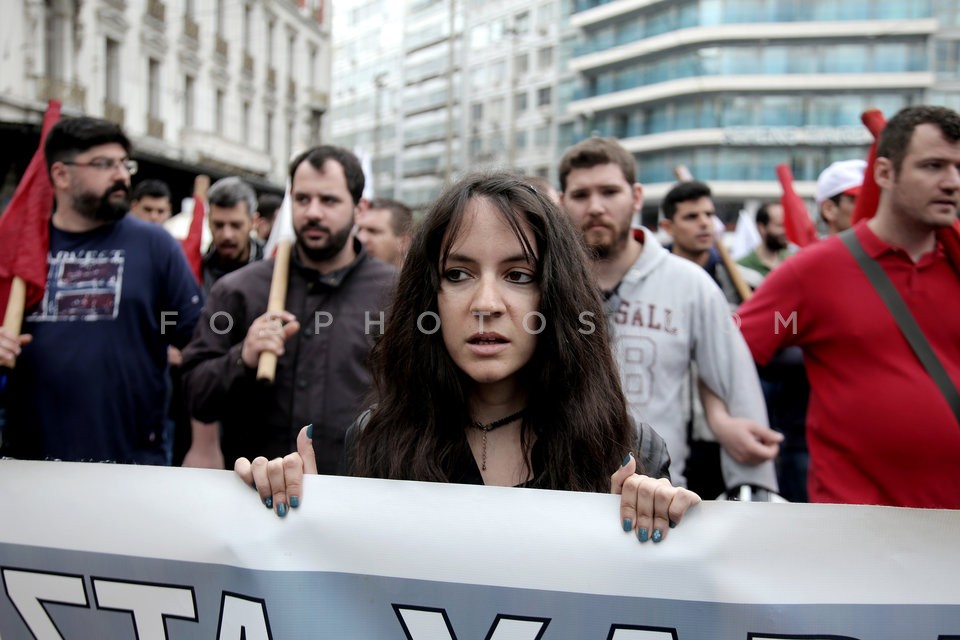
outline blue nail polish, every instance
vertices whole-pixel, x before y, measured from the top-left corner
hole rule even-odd
[[[654,543],[658,543],[662,541],[662,539],[663,535],[661,530],[659,529],[655,529],[653,533],[652,540]]]
[[[641,543],[646,542],[649,538],[648,529],[644,527],[639,529],[637,535],[638,538]]]
[[[267,509],[272,509],[273,505],[272,497],[268,497],[263,500],[263,501]]]
[[[621,467],[625,467],[630,461],[632,457],[632,453],[628,452],[621,464]]]
[[[299,498],[296,496],[291,496],[289,500],[290,506],[292,508],[298,508],[299,504]]]
[[[282,518],[286,516],[287,512],[287,508],[286,504],[281,502],[277,506],[276,512],[278,516]]]
[[[631,519],[628,518],[624,518],[622,524],[624,532],[628,532],[632,530],[632,523]]]
[[[307,437],[311,439],[312,441],[313,435],[313,425],[312,423],[306,426],[306,433]]]

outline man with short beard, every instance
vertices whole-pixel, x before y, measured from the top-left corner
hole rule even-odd
[[[225,275],[264,257],[264,243],[251,235],[254,213],[257,206],[256,194],[252,187],[236,176],[230,176],[219,180],[210,187],[207,194],[207,200],[209,209],[208,220],[212,241],[203,259],[202,277],[204,291],[208,294],[215,282]]]
[[[366,361],[373,338],[382,332],[386,321],[382,314],[397,271],[393,267],[368,256],[361,243],[351,236],[356,214],[368,206],[362,195],[365,180],[357,157],[340,147],[320,146],[302,153],[290,165],[292,212],[296,241],[291,259],[285,311],[266,312],[274,260],[259,261],[226,275],[215,284],[194,337],[184,354],[185,387],[192,416],[204,422],[222,422],[222,443],[208,442],[207,447],[221,446],[228,465],[238,457],[279,457],[296,450],[296,436],[303,426],[311,423],[320,473],[338,473],[345,432],[362,409],[371,381]],[[256,383],[256,369],[260,355],[267,351],[279,356],[275,381],[271,387]]]
[[[13,457],[166,465],[165,431],[167,347],[186,345],[199,316],[203,296],[176,241],[162,228],[126,214],[131,174],[136,173],[137,163],[130,158],[131,144],[119,126],[107,121],[85,117],[61,120],[48,133],[44,148],[49,175],[55,195],[55,209],[51,219],[46,290],[42,303],[27,311],[23,336],[13,336],[0,328],[0,362],[16,357],[7,392],[9,403],[2,453]]]
[[[726,489],[748,484],[775,492],[778,487],[771,460],[777,455],[780,435],[768,428],[764,402],[756,372],[745,343],[733,323],[726,300],[718,287],[699,265],[667,252],[649,231],[630,227],[643,202],[643,188],[636,180],[636,160],[613,138],[589,138],[568,149],[560,163],[561,204],[591,252],[594,277],[604,297],[629,412],[639,421],[649,422],[665,440],[671,457],[671,477],[674,483],[685,487],[689,448],[683,389],[693,361],[697,364],[701,381],[724,401],[732,417],[724,411],[707,411],[709,425],[723,447],[721,462]]]
[[[756,225],[762,242],[751,252],[741,258],[737,263],[765,276],[784,261],[788,255],[788,241],[785,228],[783,207],[776,203],[764,203],[758,209],[755,216]]]

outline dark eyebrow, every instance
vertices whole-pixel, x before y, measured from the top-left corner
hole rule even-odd
[[[450,253],[447,258],[447,262],[455,262],[471,264],[476,264],[476,260],[466,255],[459,253]],[[510,256],[500,261],[501,264],[514,263],[535,264],[535,260],[531,261],[526,258],[521,254],[516,254],[518,255]]]

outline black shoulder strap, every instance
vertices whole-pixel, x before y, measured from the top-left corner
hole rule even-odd
[[[934,352],[915,319],[887,275],[879,264],[868,256],[856,236],[854,230],[851,228],[839,234],[840,239],[849,250],[891,313],[914,352],[947,401],[953,412],[960,425],[960,394]]]

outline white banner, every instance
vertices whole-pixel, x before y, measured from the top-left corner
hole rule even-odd
[[[0,639],[286,639],[291,638],[449,640],[828,640],[960,640],[960,512],[824,505],[706,503],[694,508],[662,544],[642,543],[620,528],[617,496],[333,477],[308,478],[303,505],[280,520],[233,473],[186,469],[0,460]]]

